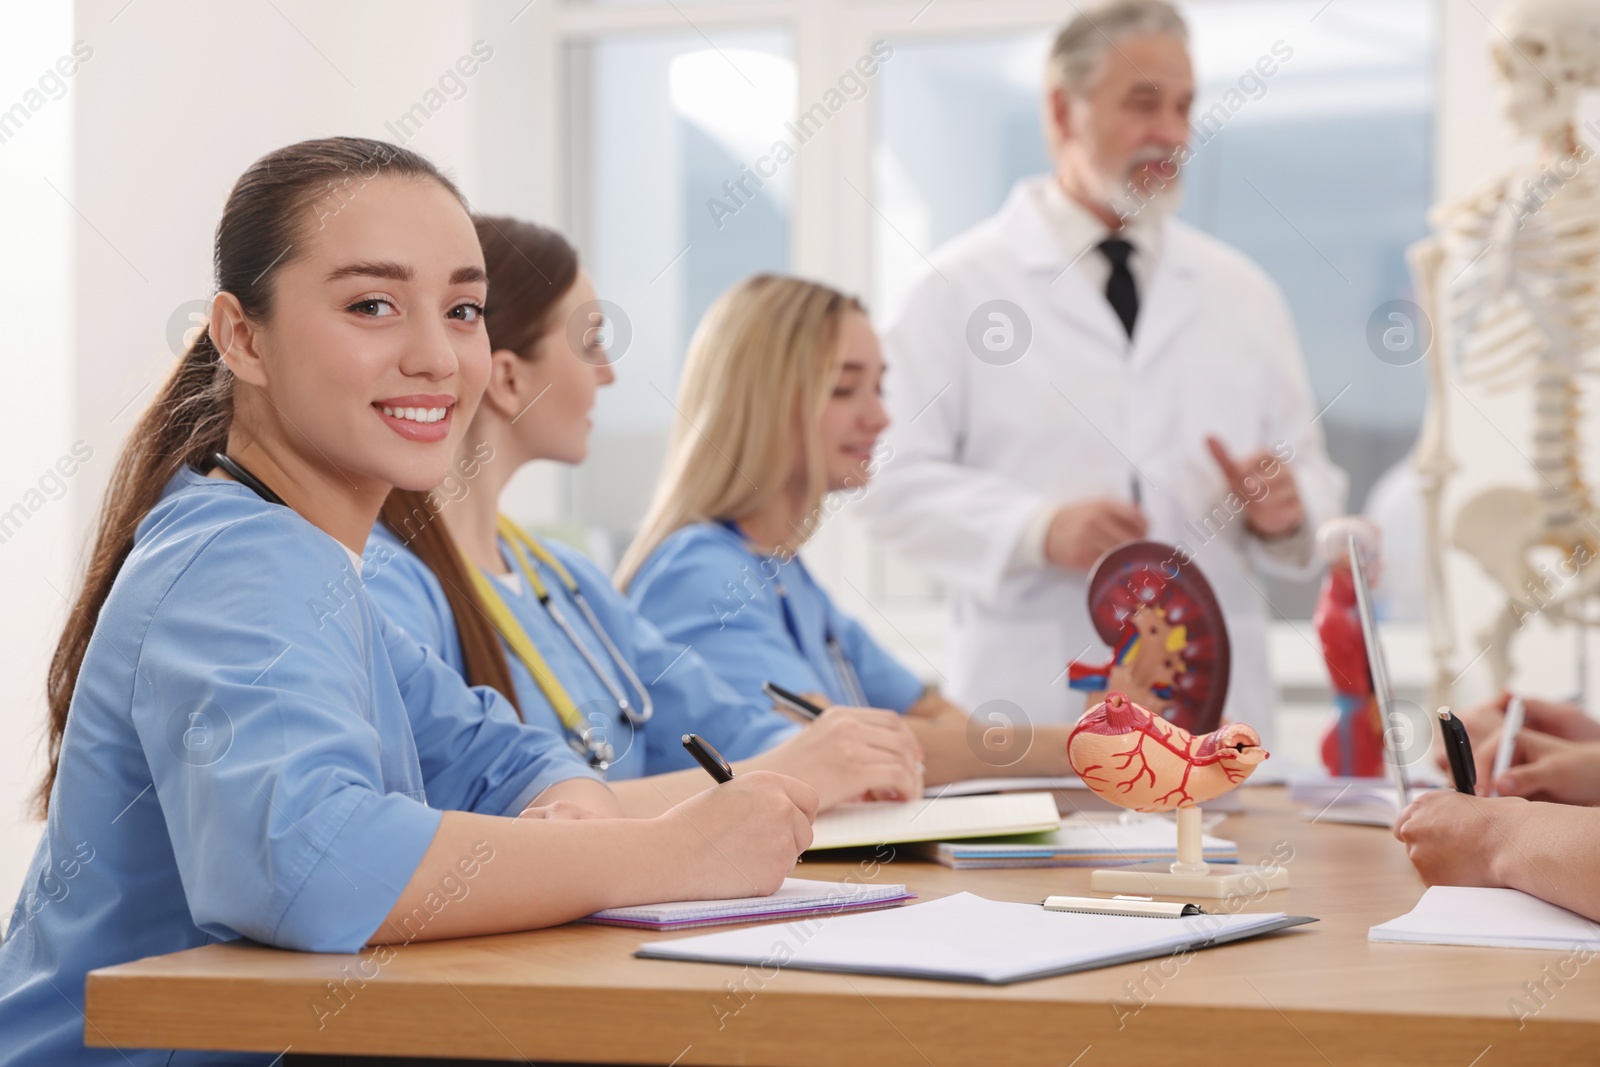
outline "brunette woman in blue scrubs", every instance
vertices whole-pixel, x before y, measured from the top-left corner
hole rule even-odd
[[[559,731],[605,775],[630,815],[652,815],[710,784],[679,743],[686,731],[706,737],[740,770],[766,768],[797,777],[818,789],[822,808],[862,797],[921,797],[920,746],[900,717],[881,710],[837,706],[803,731],[761,694],[740,694],[716,675],[694,649],[667,640],[617,592],[603,573],[573,548],[531,536],[500,511],[501,492],[519,470],[536,461],[575,464],[585,459],[597,391],[615,376],[592,315],[598,308],[595,291],[571,244],[555,231],[514,218],[476,219],[490,281],[485,317],[492,349],[489,386],[458,450],[456,469],[432,494],[393,492],[367,552],[368,592],[389,618],[476,684],[491,685],[510,697],[523,717]]]
[[[89,564],[51,667],[47,823],[0,952],[0,1065],[271,1063],[276,1057],[84,1047],[83,985],[89,969],[239,937],[293,950],[346,953],[376,945],[527,929],[567,921],[611,905],[771,892],[809,841],[815,791],[782,775],[755,773],[702,793],[656,819],[624,819],[614,795],[557,735],[498,710],[500,695],[473,688],[381,616],[361,589],[359,554],[392,487],[429,488],[441,481],[488,377],[484,260],[469,216],[454,186],[419,155],[381,142],[341,138],[299,143],[258,160],[233,187],[215,237],[216,288],[209,328],[187,352],[132,434],[114,473]],[[438,912],[423,905],[442,883],[470,877],[472,891]]]

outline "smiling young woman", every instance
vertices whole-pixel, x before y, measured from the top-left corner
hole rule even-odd
[[[93,968],[242,936],[287,949],[351,953],[364,946],[524,929],[570,920],[611,905],[771,892],[808,842],[817,796],[807,785],[775,774],[748,774],[651,819],[624,819],[615,797],[554,733],[518,722],[492,690],[475,690],[381,615],[359,587],[360,553],[384,500],[393,488],[427,489],[442,480],[488,379],[490,348],[481,320],[487,274],[472,222],[455,187],[421,156],[380,142],[338,138],[296,144],[259,159],[233,187],[217,230],[212,318],[134,430],[114,472],[85,578],[50,668],[50,772],[41,797],[48,819],[0,957],[0,1064],[206,1063],[215,1057],[84,1047],[84,975]],[[339,611],[320,610],[330,586],[350,593]]]

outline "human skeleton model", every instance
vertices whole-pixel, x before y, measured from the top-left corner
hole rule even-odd
[[[1532,455],[1536,488],[1490,487],[1464,502],[1456,514],[1449,542],[1476,560],[1507,596],[1506,604],[1478,637],[1496,688],[1509,682],[1511,637],[1530,613],[1543,612],[1550,621],[1589,625],[1587,607],[1600,589],[1600,567],[1584,567],[1600,553],[1591,495],[1580,468],[1579,374],[1595,371],[1600,354],[1600,172],[1575,132],[1578,93],[1600,81],[1600,5],[1592,0],[1514,0],[1497,19],[1503,32],[1493,37],[1493,57],[1513,126],[1540,146],[1536,165],[1513,168],[1458,202],[1438,206],[1433,213],[1434,236],[1413,247],[1409,258],[1424,312],[1435,326],[1435,342],[1427,351],[1430,397],[1416,458],[1424,505],[1429,626],[1435,669],[1433,703],[1448,704],[1457,667],[1454,622],[1445,574],[1442,505],[1446,481],[1458,468],[1448,449],[1445,418],[1451,363],[1463,384],[1498,392],[1532,384],[1535,412]]]

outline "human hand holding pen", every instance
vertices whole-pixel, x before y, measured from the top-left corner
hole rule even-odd
[[[1099,498],[1063,506],[1054,513],[1046,533],[1045,558],[1050,564],[1069,570],[1086,571],[1108,550],[1128,541],[1144,537],[1148,531],[1148,521],[1137,503],[1111,498]]]
[[[782,775],[758,771],[743,774],[689,798],[658,818],[675,843],[674,852],[690,887],[680,899],[710,899],[769,894],[776,891],[812,840],[812,825],[817,809],[817,792],[803,782]]]
[[[1494,767],[1499,754],[1505,715],[1513,694],[1503,691],[1490,700],[1457,714],[1467,729],[1475,754],[1481,791],[1487,791],[1494,778]],[[1523,729],[1570,741],[1600,741],[1600,721],[1588,716],[1574,704],[1521,696],[1524,708]],[[1440,769],[1448,769],[1445,754],[1441,750],[1434,760]],[[1520,752],[1514,752],[1511,763],[1514,767],[1525,758]]]
[[[1516,740],[1518,762],[1508,771],[1498,776],[1491,784],[1500,795],[1586,806],[1600,806],[1600,742],[1567,740],[1537,731],[1524,729]]]
[[[842,802],[864,799],[881,800],[910,800],[922,797],[924,748],[902,716],[888,710],[837,705],[824,709],[821,715],[791,738],[760,755],[743,762],[743,766],[775,771],[802,779],[817,788],[822,811]]]
[[[710,899],[766,895],[776,891],[810,843],[817,806],[817,792],[806,783],[784,775],[758,770],[736,775],[714,748],[695,735],[684,735],[684,744],[718,784],[674,806],[657,820],[673,841],[672,855],[679,875],[692,887],[684,899]]]
[[[1527,803],[1517,798],[1484,798],[1444,789],[1425,791],[1400,814],[1393,829],[1394,836],[1406,846],[1407,855],[1427,885],[1504,887],[1506,881],[1500,869],[1505,837],[1488,829],[1486,818],[1496,821],[1506,808]]]

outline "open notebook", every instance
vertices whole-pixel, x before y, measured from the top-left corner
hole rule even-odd
[[[1158,957],[1250,937],[1316,920],[1282,913],[1197,915],[1183,918],[1142,918],[1044,910],[1040,905],[992,901],[966,892],[883,912],[724,932],[648,943],[635,952],[638,957],[1002,984]]]
[[[1436,886],[1428,888],[1412,912],[1369,929],[1369,941],[1556,950],[1583,948],[1600,952],[1600,924],[1515,889]]]
[[[1047,790],[1089,791],[1087,785],[1076,773],[1067,776],[1049,777],[1000,777],[968,779],[926,788],[925,796],[955,796]],[[1242,785],[1249,787],[1283,785],[1291,780],[1289,771],[1275,766],[1261,766]],[[1278,759],[1274,758],[1272,764],[1278,764]]]
[[[914,898],[903,884],[881,885],[818,881],[789,878],[770,896],[731,899],[687,901],[606,909],[582,920],[591,923],[666,930],[768,919],[789,919],[892,906]]]
[[[1392,827],[1400,809],[1396,786],[1387,778],[1319,777],[1291,782],[1289,796],[1301,818],[1320,823],[1337,823]],[[1443,779],[1426,768],[1408,768],[1412,798],[1426,790],[1445,786]]]
[[[1050,793],[1014,793],[997,795],[931,798],[906,802],[876,802],[839,805],[816,817],[812,850],[1038,832],[1055,828],[1061,823],[1055,801]]]
[[[1088,789],[1087,784],[1075,774],[1067,777],[1004,777],[969,779],[925,788],[925,797],[948,799],[967,796],[1043,791],[1047,789],[1056,800],[1060,812],[1065,815],[1077,812],[1118,812],[1125,810]],[[1238,790],[1233,790],[1205,803],[1205,811],[1234,812],[1243,810]],[[1244,784],[1252,784],[1255,775]]]
[[[1177,830],[1174,821],[1157,816],[1123,818],[1106,812],[1070,815],[1056,830],[1033,834],[911,845],[911,853],[956,869],[1083,866],[1110,866],[1176,859]],[[1205,834],[1201,839],[1205,862],[1238,863],[1238,850],[1235,842]]]

